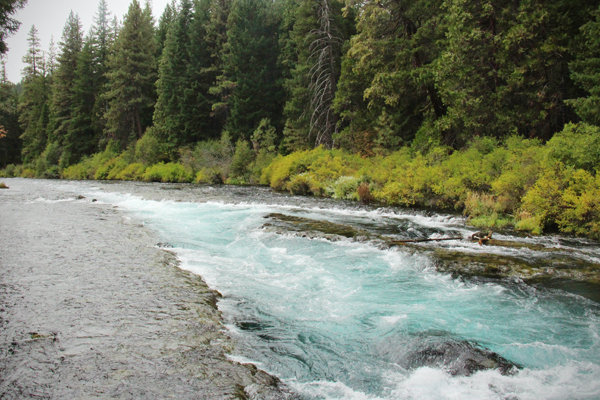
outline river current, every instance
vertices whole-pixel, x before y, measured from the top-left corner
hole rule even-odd
[[[177,254],[182,268],[198,274],[224,297],[218,303],[228,329],[239,345],[230,358],[251,363],[281,379],[304,399],[600,399],[600,303],[559,288],[526,284],[518,279],[481,279],[456,277],[435,269],[435,253],[411,248],[379,246],[377,242],[342,238],[333,240],[265,229],[266,217],[273,213],[319,221],[328,221],[398,238],[466,236],[474,232],[460,216],[398,209],[367,207],[352,203],[277,194],[267,189],[158,184],[87,182],[55,182],[66,190],[119,207],[127,218],[138,220],[161,236],[161,245]],[[410,362],[425,344],[434,342],[486,349],[517,365],[508,372],[492,369],[463,374],[451,371],[452,360],[417,364]],[[600,250],[595,242],[546,236],[535,238],[516,237],[506,233],[500,238],[558,248],[576,259],[600,264]],[[470,254],[485,251],[477,242],[455,241],[423,244],[424,248],[438,247]],[[534,258],[546,256],[534,250],[497,247],[494,254]]]

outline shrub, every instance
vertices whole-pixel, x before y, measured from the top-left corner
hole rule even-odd
[[[15,169],[16,169],[14,164],[8,164],[4,170],[3,173],[4,177],[10,178],[15,176]]]
[[[128,165],[116,175],[116,179],[120,180],[133,181],[140,181],[144,179],[144,175],[146,171],[147,167],[140,163],[135,163]]]
[[[214,184],[222,184],[223,180],[220,169],[216,167],[210,168],[204,168],[197,173],[194,181],[195,183]]]
[[[551,162],[560,162],[567,166],[573,167],[577,169],[583,169],[591,173],[595,173],[600,167],[600,127],[590,125],[583,123],[574,124],[570,123],[565,126],[563,130],[554,135],[552,139],[547,143],[548,157]]]
[[[161,162],[148,168],[144,175],[144,181],[151,182],[169,182],[180,183],[191,182],[193,178],[192,172],[188,170],[180,164],[174,163],[168,163],[166,164]]]
[[[0,189],[7,189],[9,188],[4,182],[0,182]]]
[[[119,173],[126,168],[127,164],[122,158],[121,156],[110,159],[106,162],[97,169],[93,179],[100,180],[114,180]]]
[[[374,197],[372,196],[369,182],[364,181],[358,186],[357,191],[357,193],[360,200],[363,204],[370,204],[374,199]]]
[[[230,170],[230,172],[233,178],[237,178],[241,182],[247,182],[249,179],[251,171],[251,166],[253,163],[255,158],[255,154],[253,150],[249,146],[248,142],[240,139],[236,144],[235,152],[232,159]]]
[[[198,178],[198,173],[204,171],[206,175],[214,177],[218,175],[218,183],[224,182],[229,177],[231,161],[233,155],[233,151],[229,142],[228,136],[225,133],[220,141],[214,140],[197,143],[194,148],[184,148],[180,150],[180,163],[189,170],[196,172],[196,178]],[[201,183],[217,183],[211,178],[207,180],[203,178]]]
[[[481,215],[477,217],[468,220],[468,224],[478,228],[491,228],[502,229],[514,225],[514,219],[509,216],[498,214],[496,211],[488,215]]]
[[[61,174],[62,178],[66,179],[75,180],[83,180],[88,179],[88,173],[86,167],[84,163],[73,165],[63,170]]]
[[[360,183],[360,179],[352,176],[341,176],[330,186],[327,189],[332,198],[339,199],[358,200],[359,198],[357,191],[357,189]]]
[[[35,178],[36,176],[36,171],[32,168],[25,168],[20,175],[21,177],[26,178]]]
[[[164,152],[160,143],[156,137],[152,128],[148,128],[145,133],[136,143],[134,150],[134,157],[133,161],[146,165],[153,165],[161,161],[165,161],[163,156]]]

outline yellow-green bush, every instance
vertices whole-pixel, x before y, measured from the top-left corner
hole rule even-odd
[[[581,123],[576,124],[568,123],[561,132],[556,133],[553,137],[546,145],[549,160],[560,162],[565,165],[571,166],[578,169],[583,169],[594,174],[600,167],[600,127]]]
[[[193,178],[192,171],[188,170],[180,164],[174,163],[168,163],[166,164],[161,162],[148,168],[144,175],[144,181],[151,182],[168,182],[181,183],[192,182]]]
[[[600,239],[600,175],[594,176],[588,171],[581,169],[576,169],[570,166],[566,167],[561,163],[556,163],[545,171],[532,188],[523,198],[521,222],[517,223],[517,228],[521,228],[538,223],[537,230],[541,232],[546,227],[556,226],[563,232],[573,233],[580,236],[586,236]]]
[[[139,163],[134,163],[127,166],[116,175],[115,179],[119,180],[134,181],[139,181],[143,180],[147,167],[143,164]]]
[[[357,191],[358,187],[361,182],[360,178],[352,176],[341,176],[327,188],[327,192],[332,198],[337,199],[359,200],[359,196]]]
[[[36,171],[32,168],[25,168],[22,172],[20,176],[24,178],[35,178],[36,176]]]
[[[88,179],[88,169],[86,168],[86,164],[82,162],[78,164],[70,166],[66,168],[62,171],[61,175],[63,179],[78,180],[83,180]]]
[[[194,181],[195,183],[212,184],[222,184],[223,180],[222,171],[217,167],[210,168],[203,168],[197,173]]]

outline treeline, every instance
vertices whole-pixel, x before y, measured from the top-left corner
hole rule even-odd
[[[506,150],[507,140],[528,139],[541,146],[567,126],[592,135],[600,121],[600,8],[596,1],[474,0],[353,1],[321,0],[174,0],[156,22],[148,5],[134,0],[121,23],[111,18],[105,0],[101,0],[94,25],[86,35],[76,14],[69,17],[59,44],[43,52],[34,26],[30,29],[23,81],[16,87],[3,78],[0,87],[0,158],[0,168],[12,164],[4,174],[57,178],[259,183],[262,172],[278,156],[322,147],[374,160],[410,154],[411,160],[463,153],[484,137]],[[465,207],[467,193],[496,196],[489,183],[482,186],[463,185],[459,201],[438,202],[435,206]],[[594,178],[598,164],[585,170]],[[510,207],[500,213],[516,213],[520,208]],[[414,201],[419,205],[435,205],[429,201]],[[517,194],[524,197],[533,184]]]

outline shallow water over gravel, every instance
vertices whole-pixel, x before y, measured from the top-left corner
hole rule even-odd
[[[530,238],[516,236],[509,232],[495,233],[499,246],[481,246],[469,239],[396,246],[393,240],[459,236],[465,238],[474,232],[459,216],[388,208],[380,209],[350,203],[272,193],[269,189],[165,184],[45,181],[36,183],[53,194],[41,194],[31,202],[66,208],[85,203],[114,214],[126,226],[156,233],[155,241],[176,254],[183,269],[198,274],[224,297],[218,303],[235,345],[225,346],[235,360],[250,361],[281,379],[307,399],[600,399],[600,309],[596,286],[588,280],[600,263],[599,244],[586,240],[553,236]],[[473,263],[495,271],[499,263],[523,264],[527,279],[461,270],[452,266]],[[178,302],[194,295],[176,288]],[[287,226],[272,219],[274,214],[288,216]],[[307,225],[313,232],[301,231]],[[166,316],[176,309],[165,309]]]
[[[0,191],[0,399],[45,398],[59,399],[118,398],[201,398],[234,399],[256,394],[256,398],[285,398],[271,377],[248,366],[231,363],[225,356],[235,346],[224,332],[216,306],[217,296],[199,277],[178,268],[175,256],[154,246],[160,240],[153,231],[144,228],[142,221],[127,216],[111,205],[78,198],[80,191],[61,185],[57,182],[10,179],[5,181],[11,189]]]

